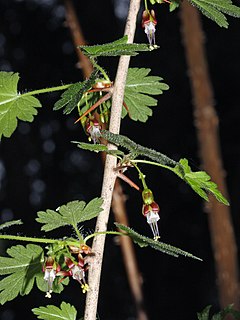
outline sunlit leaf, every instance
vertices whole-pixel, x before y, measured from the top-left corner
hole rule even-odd
[[[17,91],[17,87],[19,79],[18,73],[8,72],[0,72],[0,141],[2,136],[10,137],[15,130],[17,126],[18,120],[21,120],[31,122],[33,121],[35,115],[37,115],[37,108],[41,107],[40,101],[34,97],[26,93],[22,94]]]

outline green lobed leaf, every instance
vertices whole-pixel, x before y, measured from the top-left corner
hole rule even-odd
[[[8,301],[12,300],[19,295],[25,295],[29,294],[33,287],[35,280],[39,277],[43,277],[42,267],[43,259],[43,251],[41,247],[34,244],[29,244],[25,247],[21,245],[14,246],[8,249],[7,254],[11,257],[0,257],[0,275],[9,275],[0,280],[0,303],[3,304]]]
[[[7,228],[14,225],[20,225],[24,223],[20,220],[11,220],[13,221],[8,221],[0,225],[0,230],[5,229],[3,228]]]
[[[61,99],[56,102],[53,109],[58,110],[64,108],[63,113],[65,114],[69,114],[76,108],[77,108],[78,104],[82,97],[85,92],[90,89],[95,82],[98,76],[98,71],[94,70],[90,76],[89,78],[82,82],[80,82],[73,84],[61,95]]]
[[[42,307],[32,309],[32,312],[36,315],[38,319],[49,320],[60,320],[58,319],[67,320],[76,320],[77,314],[75,307],[63,301],[60,306],[60,308],[57,307],[53,305],[47,305],[46,307],[40,306]]]
[[[215,183],[211,181],[211,178],[206,172],[202,171],[193,172],[188,164],[188,160],[186,159],[180,159],[179,164],[181,164],[177,166],[172,170],[187,183],[192,187],[192,189],[204,199],[208,201],[208,193],[210,193],[215,196],[216,199],[220,202],[226,205],[229,205],[229,202],[227,200],[218,189],[217,185]]]
[[[220,27],[224,27],[227,28],[228,26],[227,17],[223,14],[227,14],[234,17],[240,17],[240,8],[234,5],[233,5],[231,0],[189,0],[189,1],[192,5],[197,7],[203,14],[217,23]]]
[[[150,46],[147,44],[128,44],[127,42],[128,38],[129,37],[125,36],[124,37],[110,43],[105,44],[101,45],[86,46],[86,45],[77,47],[85,54],[85,55],[90,57],[109,56],[116,56],[127,55],[136,56],[138,53],[138,51],[151,51],[159,47],[155,46]]]
[[[41,107],[40,101],[34,97],[26,94],[21,94],[17,92],[17,87],[19,79],[18,73],[9,72],[5,72],[1,71],[0,74],[0,141],[2,136],[10,137],[17,127],[18,119],[24,121],[32,122],[36,114],[37,116],[37,108]]]
[[[152,110],[148,107],[152,106],[156,106],[158,102],[156,98],[150,97],[150,95],[158,95],[162,94],[164,90],[168,90],[170,86],[160,81],[164,80],[160,77],[156,76],[148,76],[151,70],[146,68],[130,68],[127,77],[124,97],[124,101],[128,108],[128,112],[123,107],[122,117],[125,117],[127,113],[129,113],[129,117],[133,120],[137,121],[146,122],[148,117],[152,115]]]
[[[159,241],[157,241],[142,235],[138,233],[132,229],[124,225],[117,223],[115,223],[116,226],[123,231],[129,236],[131,237],[133,241],[141,247],[145,247],[149,246],[156,250],[158,250],[169,255],[171,255],[175,257],[179,257],[181,255],[202,261],[203,260],[193,255],[192,254],[170,245]]]
[[[85,201],[80,201],[76,200],[70,202],[65,205],[60,206],[57,210],[52,210],[48,209],[46,212],[40,211],[37,213],[38,217],[36,220],[38,222],[44,224],[41,229],[42,230],[47,232],[63,226],[70,225],[77,228],[78,223],[95,218],[102,210],[101,206],[103,202],[101,198],[96,198],[92,200],[86,205]]]

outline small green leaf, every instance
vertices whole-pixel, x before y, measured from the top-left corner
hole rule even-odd
[[[194,191],[207,201],[208,201],[208,193],[210,193],[215,196],[216,199],[220,202],[226,205],[229,205],[229,202],[227,200],[218,189],[217,185],[213,182],[212,183],[211,178],[206,172],[202,171],[192,172],[187,159],[180,159],[179,164],[181,165],[178,165],[172,170],[187,183],[191,186]]]
[[[94,70],[89,78],[82,82],[80,82],[73,84],[61,95],[61,99],[56,102],[54,106],[54,110],[58,110],[64,108],[63,113],[66,114],[70,114],[77,106],[83,95],[86,91],[90,89],[95,82],[98,76],[98,71]]]
[[[156,250],[158,250],[162,252],[172,256],[177,257],[180,255],[202,261],[203,260],[193,255],[192,254],[170,245],[162,242],[158,241],[152,239],[139,234],[132,229],[124,225],[117,223],[115,223],[116,227],[127,233],[127,235],[131,237],[133,241],[141,247],[145,247],[149,246]]]
[[[3,230],[1,229],[7,228],[14,225],[20,225],[24,223],[20,220],[11,220],[13,221],[9,221],[4,223],[0,225],[0,230]]]
[[[113,42],[101,45],[87,46],[79,46],[79,48],[85,55],[90,57],[107,56],[116,56],[127,55],[136,56],[138,53],[138,51],[151,51],[154,49],[158,48],[157,46],[153,47],[146,44],[128,44],[127,42],[128,38],[129,37],[125,36],[124,37]]]
[[[125,89],[124,100],[128,108],[128,113],[124,107],[122,113],[122,117],[124,117],[129,113],[131,119],[136,121],[147,122],[148,117],[152,115],[152,110],[148,107],[152,106],[156,106],[158,102],[156,98],[150,97],[150,95],[158,95],[162,94],[164,90],[168,90],[170,86],[160,81],[164,80],[160,77],[156,76],[149,76],[151,69],[141,68],[130,68],[128,72]]]
[[[0,280],[0,303],[3,304],[8,301],[12,300],[19,295],[27,295],[32,290],[35,280],[39,277],[43,277],[42,267],[43,259],[43,251],[41,247],[33,244],[29,244],[25,247],[21,245],[14,246],[8,249],[7,254],[11,257],[0,257],[0,275],[9,275]]]
[[[0,72],[0,141],[2,136],[10,137],[15,130],[17,126],[18,119],[21,120],[31,122],[33,121],[33,116],[37,115],[37,108],[41,107],[40,101],[34,97],[27,94],[21,94],[17,92],[17,87],[19,79],[18,73],[8,72]]]
[[[101,198],[96,198],[92,200],[86,205],[85,201],[80,201],[76,200],[68,203],[59,207],[56,211],[48,209],[46,212],[42,211],[37,212],[39,218],[35,218],[37,222],[44,224],[41,229],[42,230],[47,232],[66,225],[71,225],[74,227],[76,227],[78,223],[95,218],[102,210],[101,206],[103,202]]]
[[[32,309],[32,312],[39,318],[37,319],[48,320],[76,320],[77,314],[75,307],[66,302],[62,302],[59,308],[53,305],[48,305],[45,307],[40,306],[42,307]]]

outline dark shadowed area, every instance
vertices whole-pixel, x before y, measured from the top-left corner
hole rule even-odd
[[[38,96],[43,106],[33,123],[20,122],[11,139],[3,138],[0,144],[0,223],[14,219],[22,219],[25,225],[12,228],[9,232],[32,236],[40,236],[40,227],[35,220],[37,211],[56,208],[69,201],[77,199],[87,201],[100,195],[103,168],[100,157],[96,154],[79,149],[71,141],[88,141],[80,125],[73,122],[78,118],[77,111],[66,116],[60,111],[53,111],[53,106],[60,96],[60,92]],[[160,232],[162,241],[174,245],[202,258],[203,262],[181,257],[177,259],[147,248],[143,249],[136,247],[136,252],[143,283],[145,302],[149,320],[197,320],[196,314],[207,305],[213,305],[213,310],[217,311],[219,307],[215,273],[205,204],[187,185],[170,172],[146,166],[143,170],[161,208]],[[65,11],[63,2],[59,0],[0,0],[0,70],[20,72],[20,92],[82,81],[81,69],[76,67],[77,59],[68,28],[64,25]],[[152,75],[160,75],[171,88],[160,97],[158,106],[153,108],[153,116],[146,124],[125,119],[121,126],[121,132],[140,144],[159,150],[176,160],[184,157],[188,158],[193,169],[198,170],[201,166],[198,155],[198,146],[193,119],[192,100],[180,30],[179,10],[169,14],[168,5],[156,6],[157,25],[156,40],[161,48],[153,52],[141,54],[131,59],[131,66],[152,68]],[[229,17],[229,30],[222,29],[213,22],[203,18],[209,68],[215,94],[216,109],[219,116],[220,139],[233,222],[238,246],[240,245],[239,229],[240,221],[240,147],[239,143],[240,103],[239,81],[240,67],[240,44],[239,40],[240,20]],[[99,303],[99,315],[101,320],[136,320],[134,305],[129,288],[119,246],[115,238],[110,235],[107,239]],[[86,1],[76,0],[74,3],[87,44],[98,44],[112,41],[122,37],[129,0]],[[49,301],[35,288],[29,296],[20,297],[0,307],[0,320],[37,319],[31,312],[32,308],[49,304],[59,305],[62,300],[71,303],[77,308],[79,317],[83,314],[84,296],[79,289],[79,284],[71,280],[71,285],[66,288],[61,296],[55,294]],[[151,231],[141,213],[142,204],[141,195],[124,183],[124,190],[128,198],[127,206],[131,228],[151,237]],[[118,58],[101,58],[100,62],[114,80]],[[139,17],[135,42],[147,42]],[[0,249],[2,256],[7,247],[15,244],[1,240]],[[94,230],[94,221],[89,221],[85,227],[87,232]],[[71,232],[66,228],[54,234],[60,237]],[[136,182],[138,177],[135,172],[129,171],[128,175]],[[114,218],[110,217],[109,228],[113,229]],[[239,6],[240,1],[232,1]]]

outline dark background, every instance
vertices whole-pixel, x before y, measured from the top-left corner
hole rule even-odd
[[[32,124],[20,122],[17,129],[10,139],[3,138],[0,145],[0,222],[22,218],[24,225],[10,231],[29,236],[40,235],[39,228],[35,220],[37,210],[55,209],[60,205],[75,199],[88,201],[101,194],[102,166],[100,158],[96,155],[76,148],[70,141],[75,140],[88,141],[79,125],[73,125],[78,113],[65,116],[60,112],[52,111],[53,104],[59,97],[59,92],[39,96],[43,106]],[[147,175],[148,184],[161,208],[160,232],[162,241],[172,244],[201,257],[204,261],[200,262],[185,258],[176,259],[150,249],[135,248],[142,276],[146,307],[150,320],[193,320],[205,306],[211,304],[216,312],[219,308],[213,259],[206,214],[203,201],[186,185],[170,172],[145,166],[143,170]],[[65,15],[63,2],[59,0],[0,0],[0,70],[20,72],[19,91],[33,90],[82,80],[81,70],[76,67],[77,60],[69,31],[64,25]],[[152,68],[152,75],[161,75],[171,88],[159,98],[159,105],[153,109],[154,115],[146,124],[133,122],[127,119],[122,122],[121,132],[142,144],[160,150],[176,160],[186,156],[194,169],[199,169],[198,146],[193,120],[192,101],[180,31],[179,11],[169,14],[167,5],[155,6],[158,21],[156,39],[161,48],[151,53],[144,53],[132,59],[131,66]],[[239,94],[240,52],[239,35],[240,21],[229,17],[229,30],[222,29],[213,22],[203,18],[203,24],[206,35],[206,47],[211,77],[215,93],[216,107],[219,117],[221,145],[234,227],[239,245],[239,206],[240,150],[238,141],[239,121]],[[135,312],[122,260],[120,249],[113,237],[108,237],[106,246],[99,305],[100,320],[126,320],[135,319]],[[110,42],[122,36],[128,5],[128,0],[82,1],[74,1],[86,41],[90,44]],[[0,307],[0,320],[35,319],[30,309],[41,305],[52,304],[58,305],[64,300],[76,306],[79,316],[83,314],[84,296],[80,292],[78,284],[72,281],[61,296],[55,294],[51,300],[44,299],[44,294],[34,289],[29,296],[20,297]],[[124,184],[124,190],[128,197],[127,206],[131,226],[138,231],[150,236],[151,232],[141,213],[141,196],[128,186]],[[107,58],[100,61],[114,80],[118,59]],[[147,42],[139,21],[134,42]],[[89,222],[86,226],[86,231],[93,230],[94,223]],[[14,243],[1,242],[2,255],[5,247]],[[130,178],[137,179],[137,174],[129,171]],[[60,237],[70,230],[59,230]],[[108,227],[113,228],[113,217]]]

